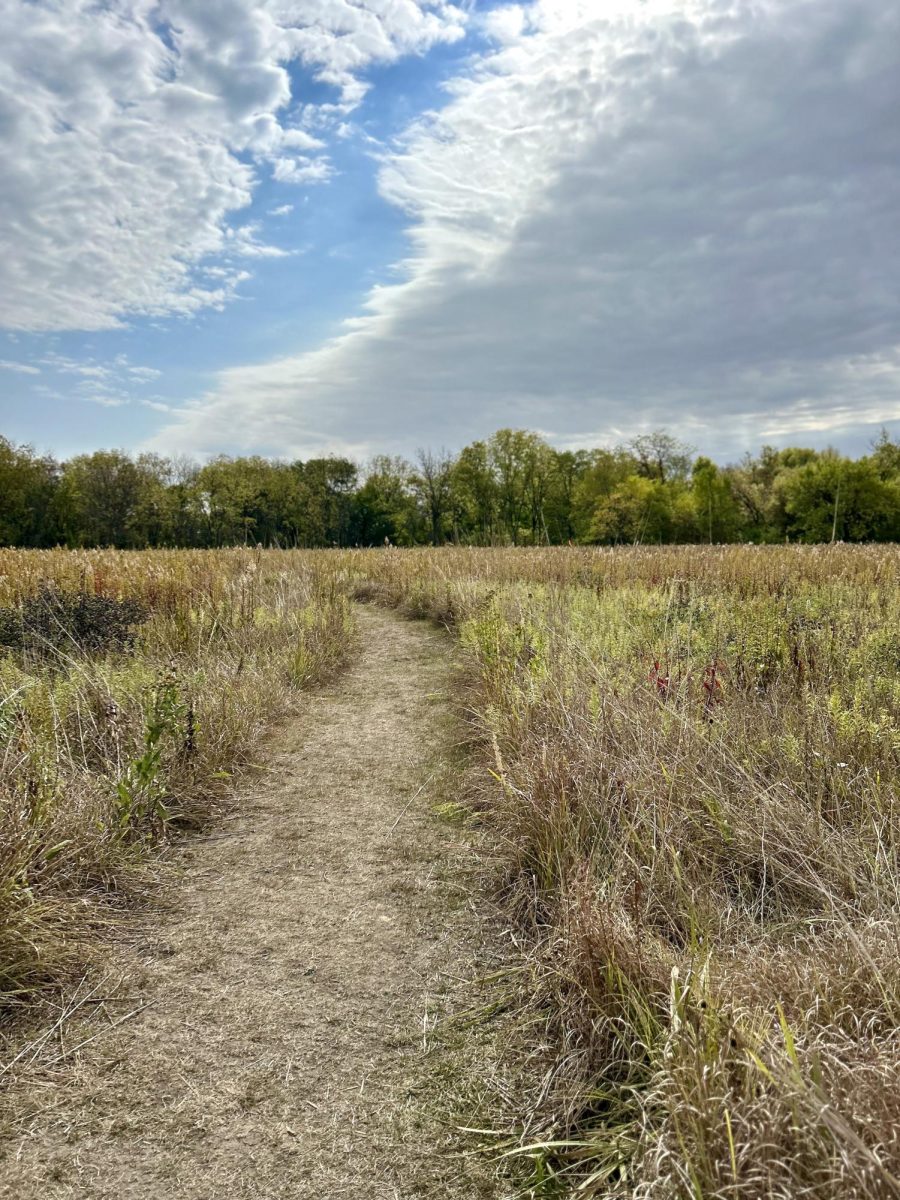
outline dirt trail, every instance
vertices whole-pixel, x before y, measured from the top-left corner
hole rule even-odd
[[[170,912],[135,951],[128,993],[151,1004],[144,1012],[77,1052],[63,1082],[45,1090],[0,1155],[0,1196],[96,1200],[217,1200],[295,1197],[362,1200],[489,1195],[470,1167],[448,1152],[447,1129],[428,1115],[435,1082],[425,1049],[447,979],[473,951],[473,921],[460,900],[452,864],[467,853],[463,839],[432,816],[433,774],[450,749],[452,730],[447,702],[448,645],[438,633],[373,608],[360,608],[360,649],[353,666],[329,687],[303,699],[297,714],[266,752],[268,766],[223,832],[191,842]]]

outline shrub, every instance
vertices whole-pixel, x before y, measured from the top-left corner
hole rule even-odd
[[[20,605],[0,607],[0,645],[40,657],[68,654],[101,654],[132,649],[136,627],[147,619],[147,610],[138,600],[127,598],[119,599],[82,590],[75,592],[62,591],[51,584],[44,584],[36,594],[23,599]]]

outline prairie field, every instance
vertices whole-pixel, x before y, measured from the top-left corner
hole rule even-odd
[[[478,740],[479,773],[466,800],[497,841],[500,879],[523,958],[509,998],[529,1031],[534,1089],[520,1101],[527,1113],[537,1195],[568,1184],[580,1195],[711,1197],[888,1196],[900,1191],[900,976],[897,873],[900,740],[900,555],[894,547],[490,551],[370,554],[348,559],[368,589],[391,603],[453,623],[469,664],[465,700]]]
[[[233,773],[256,759],[261,731],[289,708],[292,690],[322,679],[339,665],[348,647],[351,622],[346,596],[292,555],[241,551],[0,551],[0,1010],[19,1009],[82,963],[98,929],[112,920],[115,907],[134,903],[152,882],[154,862],[173,828],[204,825],[224,796]]]
[[[212,820],[234,772],[263,755],[260,733],[289,708],[292,691],[331,675],[353,648],[354,598],[446,624],[458,642],[457,703],[470,745],[453,812],[478,827],[485,879],[502,904],[512,952],[490,1006],[515,1028],[518,1091],[502,1096],[484,1147],[525,1172],[522,1195],[718,1198],[876,1197],[900,1195],[900,973],[897,869],[900,747],[900,551],[891,546],[827,547],[681,547],[325,551],[0,551],[0,739],[0,992],[7,1009],[22,1009],[81,965],[117,906],[137,902],[173,829]]]

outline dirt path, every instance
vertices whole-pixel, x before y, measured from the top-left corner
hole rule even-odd
[[[308,697],[265,757],[270,766],[224,831],[191,844],[170,913],[136,950],[127,992],[150,1007],[73,1055],[63,1080],[31,1095],[14,1142],[0,1147],[0,1196],[96,1200],[218,1200],[295,1197],[362,1200],[493,1195],[471,1166],[448,1152],[448,1130],[433,1118],[435,1080],[427,1049],[447,978],[464,973],[477,923],[467,914],[453,870],[467,850],[461,837],[432,816],[430,778],[450,750],[447,643],[436,632],[373,608],[360,608],[360,649],[354,665],[328,688]]]

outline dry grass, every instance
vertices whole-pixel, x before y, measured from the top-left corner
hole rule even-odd
[[[334,660],[347,633],[343,595],[353,590],[453,626],[468,664],[465,698],[477,759],[465,800],[496,850],[495,875],[521,951],[520,969],[508,976],[503,1004],[516,1006],[533,1082],[505,1098],[517,1119],[497,1145],[531,1162],[530,1194],[745,1200],[849,1200],[900,1195],[898,820],[900,676],[900,553],[894,547],[371,551],[367,552],[0,556],[0,604],[37,587],[50,570],[67,586],[133,596],[153,609],[132,662],[111,657],[64,665],[4,660],[5,725],[0,844],[0,954],[8,999],[64,965],[73,934],[106,910],[96,897],[127,892],[167,822],[144,804],[126,837],[119,832],[115,783],[145,752],[148,725],[168,693],[167,662],[175,654],[175,709],[190,697],[203,749],[185,758],[183,738],[167,741],[165,804],[194,820],[216,795],[215,772],[246,760],[260,725],[282,706],[285,687]],[[110,725],[108,698],[113,697],[125,733]]]
[[[502,888],[520,933],[526,969],[519,1000],[532,1045],[534,1089],[517,1100],[528,1134],[512,1148],[534,1160],[533,1195],[571,1186],[586,1196],[849,1198],[900,1195],[900,976],[897,869],[900,682],[900,553],[894,548],[704,548],[604,551],[457,551],[350,555],[346,567],[371,595],[452,624],[470,656],[469,713],[481,745],[482,772],[469,800],[502,848]]]
[[[145,892],[159,851],[174,827],[202,824],[224,798],[232,774],[251,761],[262,730],[286,709],[293,689],[323,677],[342,660],[352,634],[347,598],[303,559],[275,552],[41,552],[0,550],[0,596],[10,648],[0,656],[0,1010],[28,1009],[42,988],[56,984],[90,958],[95,933],[110,922],[116,908]],[[18,620],[21,633],[30,600],[40,594],[79,598],[79,622],[70,617],[74,606],[54,603],[24,637],[8,637]],[[137,619],[130,646],[103,637],[114,606],[97,603],[128,600]],[[83,613],[88,612],[91,636],[85,640]]]
[[[507,1194],[494,1188],[494,1166],[482,1156],[463,1157],[445,1109],[465,1083],[464,1071],[489,1069],[489,1042],[481,1038],[477,1059],[445,1033],[448,1018],[470,994],[465,981],[481,956],[484,923],[470,911],[464,876],[468,838],[431,818],[430,805],[443,798],[442,765],[452,754],[453,729],[446,701],[449,649],[444,636],[372,608],[358,615],[361,650],[339,677],[297,701],[293,715],[266,744],[266,768],[243,782],[240,799],[214,836],[185,839],[174,858],[182,867],[166,888],[167,912],[148,911],[110,958],[127,975],[121,987],[91,978],[72,997],[57,1029],[25,1055],[0,1120],[0,1195],[21,1200],[195,1200],[286,1200],[310,1196],[470,1200]],[[112,991],[115,1003],[93,1003]]]

